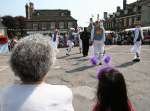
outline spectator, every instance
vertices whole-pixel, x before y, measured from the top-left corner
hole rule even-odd
[[[93,110],[94,111],[136,111],[131,103],[131,102],[128,98],[127,93],[125,81],[123,76],[121,72],[120,72],[116,69],[109,66],[101,68],[98,73],[98,77],[97,75],[99,81],[97,91],[97,102]]]
[[[90,33],[86,30],[88,29],[84,27],[84,31],[82,32],[80,36],[81,36],[82,43],[83,51],[83,57],[84,57],[88,56],[89,46]]]
[[[3,111],[72,111],[74,110],[72,104],[72,94],[71,90],[67,87],[63,85],[51,85],[44,82],[44,79],[54,61],[54,53],[52,48],[50,45],[49,41],[49,37],[45,37],[41,35],[31,35],[20,40],[12,52],[10,59],[10,63],[11,67],[15,74],[17,76],[20,78],[21,82],[20,84],[14,84],[6,88],[1,92],[0,101],[0,110]]]

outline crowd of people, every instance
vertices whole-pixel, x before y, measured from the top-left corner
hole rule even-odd
[[[57,48],[58,46],[58,41],[59,31],[55,30],[50,39],[49,36],[45,36],[40,34],[36,34],[30,35],[19,40],[12,51],[10,58],[10,65],[15,75],[20,78],[21,83],[11,85],[3,90],[0,94],[0,110],[3,111],[75,111],[72,103],[73,95],[71,89],[64,85],[52,85],[45,82],[46,75],[50,69],[51,71],[51,67],[55,62],[57,53],[59,52]],[[110,66],[104,66],[100,67],[97,73],[97,77],[98,81],[96,97],[97,97],[97,101],[94,106],[92,111],[135,111],[135,109],[127,94],[126,83],[123,74],[117,69],[109,65]],[[96,23],[91,23],[92,26],[91,33],[88,32],[86,28],[84,28],[84,31],[80,33],[75,33],[73,28],[70,29],[68,36],[66,55],[70,56],[71,50],[74,45],[74,35],[78,34],[79,38],[82,42],[82,46],[80,46],[84,57],[88,56],[89,44],[89,40],[91,40],[93,45],[93,54],[99,61],[98,65],[102,65],[102,59],[105,53],[105,43],[106,39],[105,30],[101,22],[97,21]],[[135,53],[135,57],[134,61],[140,61],[140,54],[142,35],[138,25],[134,33],[133,42],[134,44],[131,51]]]

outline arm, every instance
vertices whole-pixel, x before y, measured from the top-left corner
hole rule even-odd
[[[139,35],[139,30],[137,29],[135,29],[134,34],[134,44],[137,40]]]
[[[142,39],[141,37],[142,41],[144,39],[143,30],[139,30],[141,31],[141,35]]]
[[[105,29],[103,27],[103,42],[105,42],[106,38],[105,33]]]
[[[92,23],[91,35],[91,41],[93,41],[94,37],[94,25]]]

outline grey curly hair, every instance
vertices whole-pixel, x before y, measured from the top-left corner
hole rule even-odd
[[[49,38],[40,34],[35,34],[26,37],[20,40],[16,45],[13,51],[12,52],[10,59],[10,65],[16,76],[17,76],[24,82],[34,82],[41,81],[45,75],[46,75],[49,70],[50,66],[53,64],[54,60],[54,52],[50,44],[50,42]]]

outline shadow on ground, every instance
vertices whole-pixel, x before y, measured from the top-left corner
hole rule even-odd
[[[87,69],[95,67],[96,66],[82,66],[80,67],[79,67],[75,69],[68,71],[65,72],[67,73],[71,73],[83,71]]]
[[[115,67],[122,68],[123,68],[131,66],[137,63],[138,62],[129,61],[127,62],[126,62],[120,65],[119,65]]]
[[[69,56],[65,55],[65,56],[57,57],[57,59],[63,59]]]
[[[81,56],[77,56],[79,57],[72,57],[67,59],[79,59],[83,57]]]
[[[90,59],[87,58],[82,59],[76,60],[78,61],[85,62],[83,61],[88,61]]]

